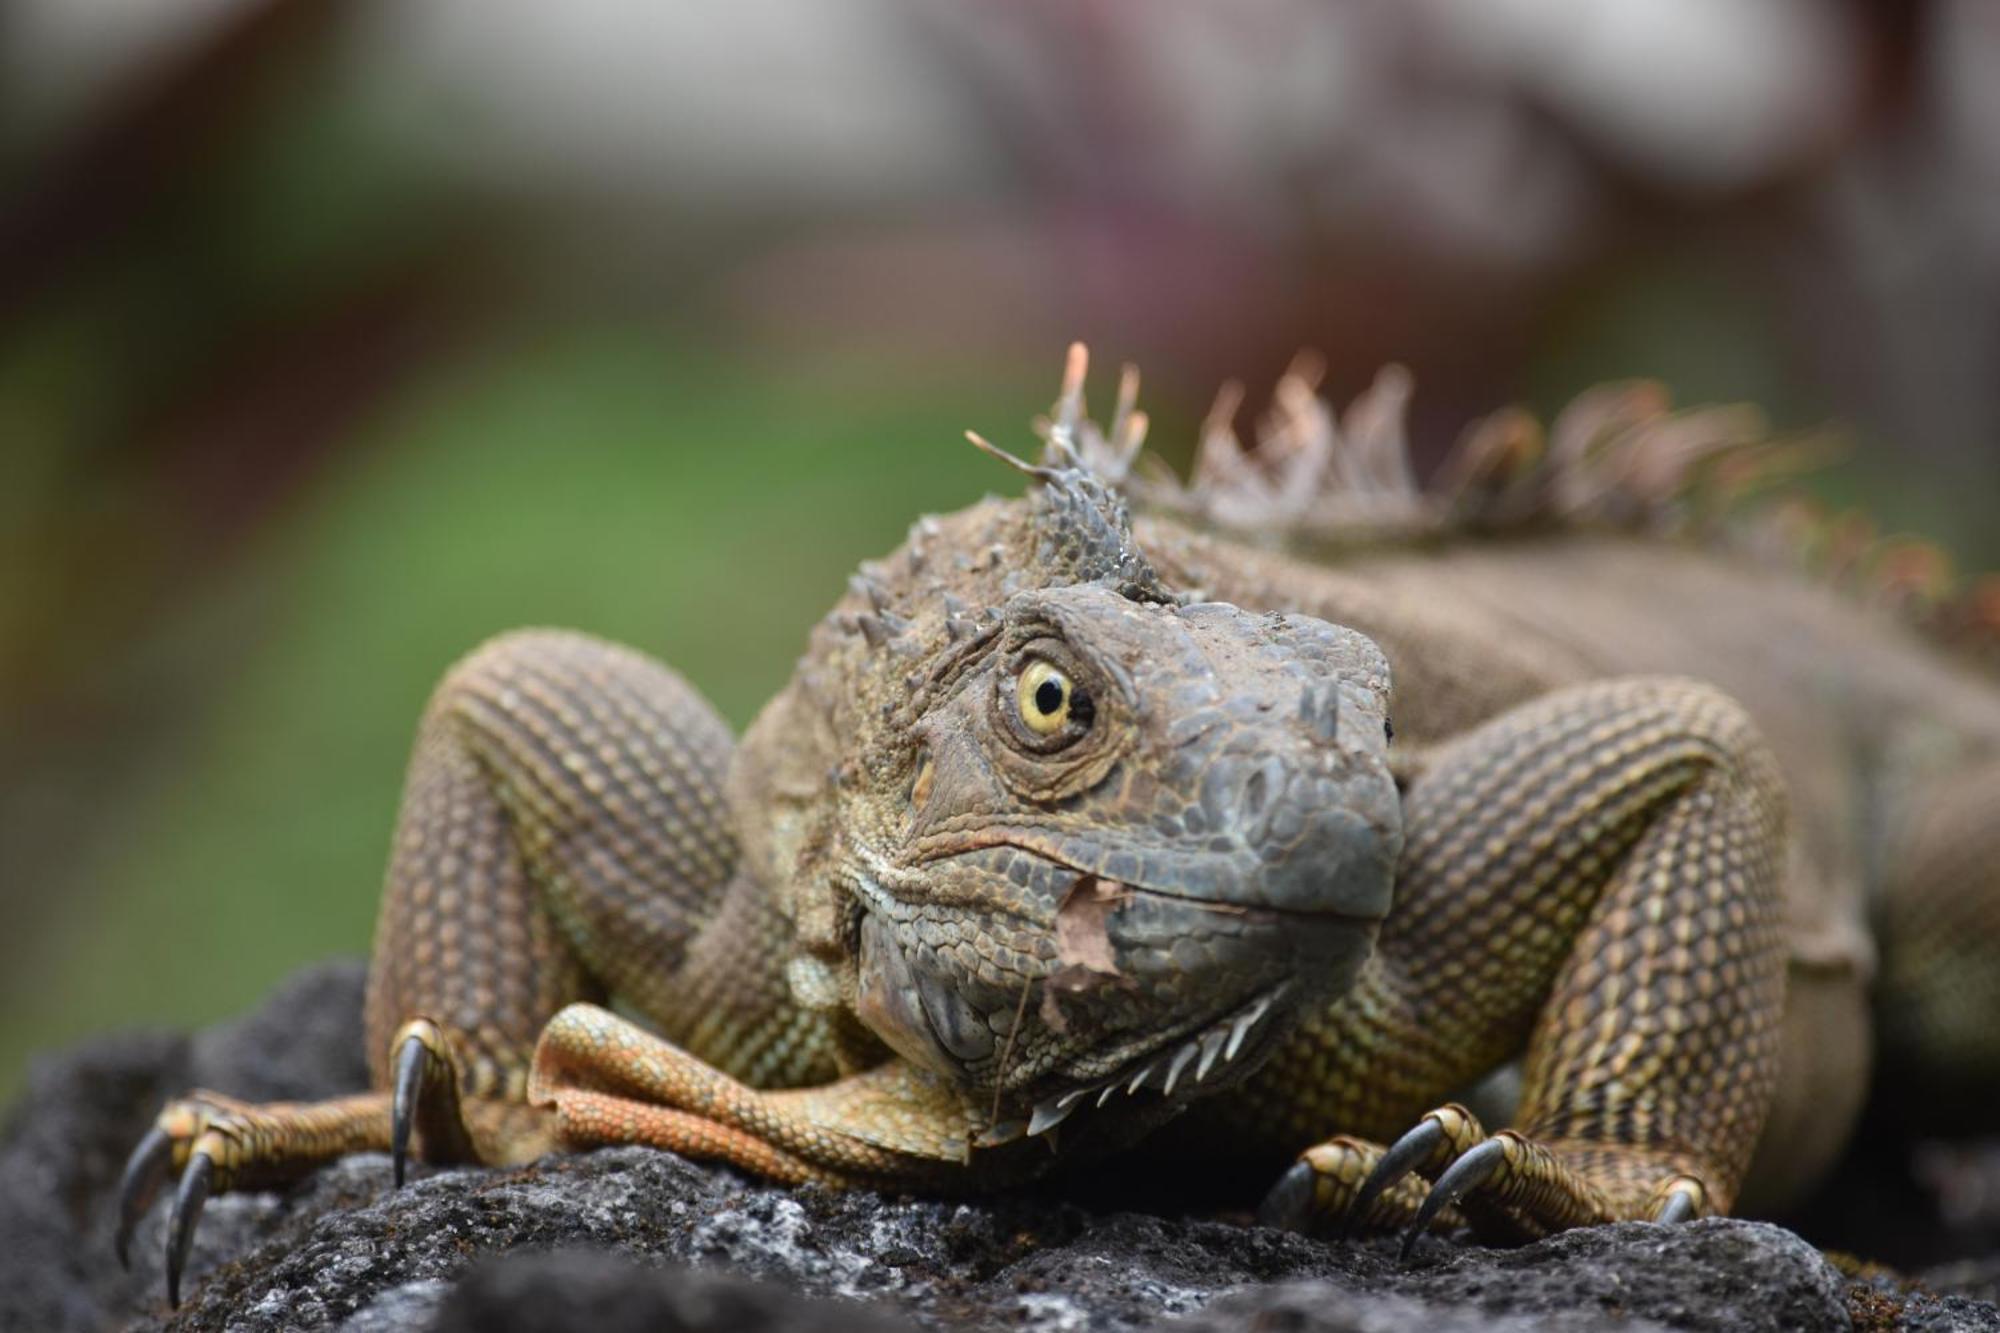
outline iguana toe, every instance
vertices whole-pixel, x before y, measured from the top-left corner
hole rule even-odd
[[[1257,1223],[1262,1226],[1295,1231],[1304,1231],[1312,1218],[1315,1199],[1315,1172],[1308,1162],[1300,1160],[1285,1172],[1264,1198],[1257,1211]]]
[[[130,1155],[124,1167],[118,1192],[119,1214],[115,1240],[115,1251],[122,1267],[130,1269],[130,1242],[138,1222],[150,1206],[166,1179],[172,1164],[174,1141],[166,1129],[156,1124],[147,1133]]]
[[[1469,1193],[1491,1180],[1504,1164],[1505,1146],[1500,1139],[1488,1139],[1457,1158],[1434,1183],[1411,1223],[1405,1230],[1400,1249],[1401,1257],[1408,1258],[1418,1239],[1443,1209],[1457,1203]]]
[[[179,1306],[180,1282],[204,1206],[209,1196],[215,1173],[215,1159],[199,1143],[190,1156],[177,1187],[168,1228],[166,1248],[166,1279],[170,1305]],[[203,1144],[211,1137],[204,1134]]]
[[[1435,1171],[1437,1164],[1450,1160],[1451,1137],[1439,1119],[1427,1116],[1383,1153],[1355,1194],[1342,1219],[1342,1234],[1349,1234],[1368,1217],[1376,1202],[1386,1191],[1420,1168]]]
[[[429,1019],[417,1018],[403,1024],[391,1043],[392,1090],[391,1095],[390,1144],[395,1186],[403,1185],[413,1136],[417,1137],[425,1160],[436,1162],[482,1161],[467,1125],[451,1042],[443,1028]]]

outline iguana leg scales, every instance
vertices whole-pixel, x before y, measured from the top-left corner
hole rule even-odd
[[[1273,1221],[1426,1227],[1451,1206],[1488,1238],[1525,1238],[1583,1224],[1723,1212],[1742,1177],[1774,1085],[1785,966],[1777,928],[1785,801],[1774,763],[1741,708],[1711,688],[1686,681],[1637,679],[1576,686],[1523,706],[1424,756],[1404,797],[1409,836],[1398,878],[1399,906],[1361,983],[1265,1071],[1275,1087],[1320,1086],[1285,1110],[1295,1126],[1301,1101],[1350,1134],[1306,1150],[1272,1208]],[[1460,1106],[1396,1108],[1468,1085],[1524,1050],[1523,1099],[1512,1128],[1490,1135]],[[1413,1214],[1401,1203],[1418,1180],[1435,1182]]]
[[[1882,969],[1877,1001],[1883,1033],[1882,1056],[1899,1115],[1925,1132],[1977,1133],[1991,1126],[1993,1103],[2000,1098],[2000,1044],[1994,1019],[2000,1006],[2000,878],[2000,760],[1926,791],[1909,820],[1899,871],[1887,882],[1880,906]],[[1915,1098],[1904,1090],[1924,1090]]]
[[[681,961],[714,916],[737,853],[724,814],[721,780],[733,744],[721,719],[675,673],[635,651],[573,633],[524,630],[489,642],[456,665],[432,695],[412,756],[377,929],[365,1015],[374,1092],[320,1103],[253,1105],[205,1092],[171,1103],[130,1160],[121,1196],[118,1245],[123,1256],[138,1218],[174,1174],[179,1176],[166,1269],[174,1295],[205,1198],[230,1189],[284,1183],[350,1151],[391,1151],[399,1183],[410,1151],[435,1162],[527,1161],[553,1146],[553,1115],[525,1102],[531,1053],[542,1025],[565,1004],[617,991],[667,1025],[720,1016],[719,1031],[753,1054],[770,1017],[771,982],[758,968],[776,969],[742,939],[748,958],[722,958],[692,982]],[[809,1041],[769,1042],[809,1063],[824,1053]],[[796,1072],[772,1059],[775,1074]]]

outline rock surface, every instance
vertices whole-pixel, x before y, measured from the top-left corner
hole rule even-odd
[[[1408,1329],[1810,1329],[1855,1327],[2000,1328],[2000,1308],[1968,1296],[1911,1295],[1886,1282],[1849,1281],[1793,1233],[1767,1224],[1717,1220],[1672,1229],[1632,1225],[1577,1232],[1512,1252],[1428,1242],[1405,1264],[1387,1243],[1335,1244],[1213,1220],[1095,1211],[1036,1195],[960,1204],[760,1186],[730,1172],[635,1148],[558,1159],[517,1170],[431,1172],[392,1192],[384,1156],[353,1157],[282,1193],[227,1196],[210,1203],[189,1268],[183,1309],[169,1312],[162,1296],[163,1208],[156,1208],[135,1237],[133,1273],[123,1274],[111,1252],[110,1198],[122,1159],[164,1097],[198,1084],[257,1098],[322,1096],[362,1086],[358,964],[331,964],[299,973],[255,1015],[196,1036],[111,1038],[39,1063],[0,1140],[0,1329],[388,1330],[893,1329],[952,1327],[1061,1330],[1178,1327],[1390,1332]],[[1992,1264],[1967,1269],[1966,1289],[1991,1291]]]

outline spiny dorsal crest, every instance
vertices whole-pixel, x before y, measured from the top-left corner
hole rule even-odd
[[[1643,381],[1602,385],[1579,394],[1546,428],[1526,411],[1506,408],[1473,422],[1426,479],[1414,468],[1404,419],[1414,385],[1408,371],[1392,364],[1342,412],[1321,397],[1324,362],[1308,353],[1293,360],[1248,442],[1235,429],[1244,394],[1240,383],[1225,384],[1201,429],[1188,482],[1142,451],[1148,419],[1136,406],[1138,373],[1125,367],[1110,428],[1100,429],[1083,411],[1084,348],[1072,345],[1056,412],[1035,424],[1046,445],[1038,468],[974,441],[1037,479],[1058,559],[1080,560],[1066,548],[1094,525],[1106,529],[1082,564],[1102,569],[1129,547],[1128,494],[1141,505],[1258,545],[1324,550],[1535,532],[1610,529],[1691,538],[1788,566],[1851,591],[1975,659],[2000,668],[2000,573],[1967,582],[1933,543],[1882,534],[1861,515],[1828,513],[1800,498],[1772,502],[1792,481],[1825,465],[1839,449],[1826,431],[1773,437],[1757,411],[1741,405],[1675,409],[1663,385]]]
[[[1043,428],[1044,446],[1039,463],[1028,463],[969,431],[970,442],[1031,478],[1037,566],[1051,581],[1065,583],[1102,582],[1134,601],[1165,603],[1176,601],[1134,542],[1129,507],[1116,486],[1145,437],[1145,416],[1133,410],[1138,378],[1129,368],[1121,382],[1119,407],[1109,440],[1088,423],[1081,396],[1088,356],[1081,343],[1072,345],[1054,419]]]

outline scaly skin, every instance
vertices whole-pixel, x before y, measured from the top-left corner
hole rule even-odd
[[[378,929],[366,1011],[376,1091],[315,1106],[248,1106],[205,1093],[170,1104],[128,1168],[119,1245],[169,1174],[180,1176],[168,1244],[172,1295],[203,1200],[370,1147],[442,1161],[507,1162],[610,1142],[644,1142],[789,1181],[978,1191],[1118,1147],[1230,1144],[1247,1161],[1295,1158],[1265,1205],[1272,1222],[1472,1227],[1505,1239],[1616,1219],[1676,1220],[1796,1193],[1844,1142],[1866,1081],[1872,901],[1907,1054],[1947,1053],[1967,1080],[2000,1082],[1981,997],[2000,988],[1991,865],[2000,842],[2000,694],[1879,618],[1799,582],[1656,540],[1578,535],[1422,550],[1378,544],[1304,560],[1159,517],[1132,524],[1117,485],[1143,430],[1126,385],[1109,442],[1081,420],[1078,354],[1043,458],[1026,497],[919,522],[903,548],[859,574],[741,745],[679,676],[633,651],[561,631],[520,631],[479,648],[443,680],[419,730]],[[1208,459],[1205,522],[1310,536],[1293,464],[1381,471],[1384,454],[1333,454],[1301,433],[1255,457]],[[1451,1097],[1518,1059],[1522,1095],[1497,1134]],[[1357,408],[1349,435],[1383,429]],[[646,1026],[598,1006],[614,996]]]

